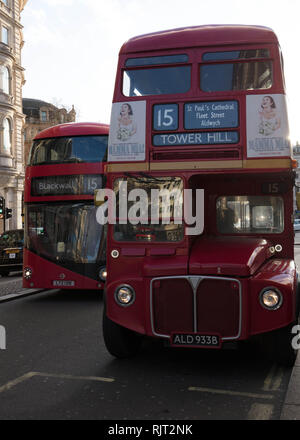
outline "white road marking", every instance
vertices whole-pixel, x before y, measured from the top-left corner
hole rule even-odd
[[[282,382],[284,372],[282,367],[277,368],[276,364],[273,364],[264,382],[263,388],[263,391],[276,391],[279,389]]]
[[[113,378],[109,378],[94,376],[77,376],[65,374],[55,374],[49,373],[33,372],[29,372],[11,381],[0,387],[0,393],[7,391],[12,388],[21,383],[33,377],[48,377],[61,379],[78,380],[88,381],[107,382],[111,383],[116,380]]]
[[[245,392],[226,390],[222,389],[218,389],[202,387],[192,387],[192,386],[187,389],[190,391],[206,392],[209,393],[227,395],[245,397],[253,398],[258,399],[269,399],[267,400],[273,399],[273,395],[269,394],[255,393]]]
[[[267,404],[253,403],[255,404],[252,404],[248,413],[247,419],[250,420],[270,420],[273,412],[274,406],[275,405]]]
[[[0,387],[0,393],[1,393],[10,389],[22,382],[29,379],[35,375],[35,373],[31,372],[29,372],[11,381]]]

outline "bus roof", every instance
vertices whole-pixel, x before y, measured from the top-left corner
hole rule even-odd
[[[74,136],[87,135],[104,135],[109,133],[109,125],[105,124],[98,123],[92,122],[81,122],[83,123],[77,122],[79,123],[69,123],[61,124],[47,128],[43,130],[36,135],[34,139],[40,139],[56,137]]]
[[[239,43],[239,44],[260,43],[279,43],[273,30],[267,27],[260,26],[240,25],[204,25],[202,26],[188,27],[168,30],[142,35],[130,39],[124,43],[120,50],[120,54],[125,54],[155,50],[170,49],[205,46],[227,45]]]

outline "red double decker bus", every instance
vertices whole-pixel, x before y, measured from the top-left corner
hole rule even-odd
[[[106,257],[105,253],[106,241],[104,229],[96,220],[94,197],[95,190],[105,186],[104,165],[107,159],[107,146],[109,125],[94,123],[69,123],[51,127],[40,132],[34,139],[26,168],[24,201],[25,205],[25,236],[23,270],[23,286],[38,288],[103,289],[106,271]]]
[[[104,341],[110,353],[120,358],[137,353],[144,335],[161,339],[173,347],[222,348],[227,342],[236,343],[258,337],[272,358],[289,366],[294,362],[296,351],[294,337],[299,311],[298,284],[294,256],[293,210],[294,164],[290,148],[282,56],[277,37],[271,29],[258,26],[226,26],[218,25],[176,29],[136,37],[124,44],[120,51],[112,109],[108,151],[107,178],[113,201],[107,241],[107,260],[106,305],[103,320]]]

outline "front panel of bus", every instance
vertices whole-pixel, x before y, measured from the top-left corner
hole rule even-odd
[[[107,134],[97,135],[68,136],[36,139],[33,143],[26,172],[25,185],[25,245],[23,271],[23,287],[46,288],[94,289],[103,288],[104,280],[102,273],[106,264],[105,249],[105,232],[103,226],[97,223],[94,202],[94,191],[105,186],[104,173],[104,164],[107,152]]]

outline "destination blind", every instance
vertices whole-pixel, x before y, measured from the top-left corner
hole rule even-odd
[[[204,102],[188,103],[184,105],[185,129],[205,129],[228,128],[234,128],[238,127],[238,101],[219,101],[217,102]]]
[[[234,131],[227,131],[225,132],[199,132],[179,133],[159,134],[153,136],[153,143],[155,146],[188,145],[194,145],[217,144],[231,144],[239,142],[239,136],[238,132]]]
[[[31,193],[32,196],[44,196],[67,195],[94,195],[94,190],[102,188],[102,175],[67,175],[65,176],[49,176],[34,178],[32,178]]]
[[[153,119],[153,129],[164,133],[153,135],[153,146],[160,146],[194,145],[217,144],[233,144],[239,142],[239,135],[238,131],[229,131],[222,130],[237,128],[239,124],[239,110],[237,101],[215,101],[213,102],[192,102],[184,104],[183,110],[184,112],[184,129],[189,130],[204,130],[206,131],[190,132],[168,133],[170,131],[174,131],[178,129],[179,113],[179,108],[178,104],[159,104],[154,106]],[[218,129],[222,131],[214,131]]]

